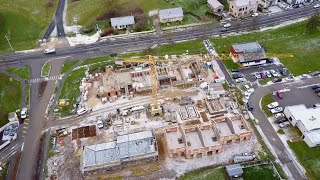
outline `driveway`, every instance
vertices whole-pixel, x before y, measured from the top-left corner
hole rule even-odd
[[[270,123],[263,112],[260,107],[260,100],[266,95],[275,91],[285,89],[291,89],[293,92],[300,87],[308,85],[314,84],[320,81],[320,77],[314,77],[314,78],[301,81],[294,82],[288,83],[279,83],[264,87],[259,87],[250,95],[249,102],[253,105],[254,109],[252,112],[253,116],[260,121],[259,125],[263,132],[263,133],[271,145],[274,150],[275,154],[285,168],[289,170],[291,174],[291,179],[301,180],[302,179],[306,179],[305,175],[300,170],[292,159],[290,154]],[[303,102],[299,102],[300,105]]]

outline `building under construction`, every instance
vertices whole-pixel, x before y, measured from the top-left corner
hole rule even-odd
[[[82,172],[84,176],[88,176],[93,174],[97,174],[104,173],[114,170],[118,170],[129,166],[133,166],[137,164],[152,162],[158,160],[158,153],[156,141],[154,136],[151,131],[145,131],[136,133],[118,136],[115,141],[98,144],[93,145],[83,146],[83,152],[82,159],[80,167]]]

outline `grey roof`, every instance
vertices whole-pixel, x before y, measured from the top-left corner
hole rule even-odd
[[[232,47],[233,47],[235,51],[239,52],[243,51],[245,53],[263,53],[265,52],[263,48],[256,42],[248,42],[250,43],[237,44],[233,44]]]
[[[217,0],[208,0],[207,3],[210,4],[211,7],[216,8],[223,7],[223,5]]]
[[[121,160],[128,159],[138,156],[152,154],[156,153],[155,142],[151,131],[141,132],[127,135],[119,136],[117,137],[117,141],[108,142],[89,146],[84,146],[83,155],[83,168],[91,167],[98,165],[108,165],[114,163],[120,162]]]
[[[111,25],[112,27],[116,26],[131,25],[135,24],[134,17],[135,16],[126,16],[122,17],[118,17],[109,19],[111,20]]]
[[[176,8],[164,9],[159,11],[159,16],[160,20],[164,19],[175,18],[183,17],[183,12],[182,7],[178,7]]]
[[[228,176],[232,176],[239,175],[243,174],[243,172],[242,168],[240,164],[231,164],[233,165],[228,165],[226,166],[226,170],[228,174]]]

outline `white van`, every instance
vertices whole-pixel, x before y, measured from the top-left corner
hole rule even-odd
[[[81,107],[78,111],[77,109],[77,114],[80,116],[86,113],[87,111],[88,113],[88,109],[84,107],[82,109]]]
[[[44,54],[52,54],[56,52],[55,48],[48,48],[44,50]]]

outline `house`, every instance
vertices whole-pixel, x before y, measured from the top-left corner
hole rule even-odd
[[[230,49],[230,53],[231,57],[235,63],[239,63],[241,66],[246,67],[251,66],[264,64],[268,62],[268,58],[266,56],[265,50],[256,42],[252,42],[248,43],[240,44],[235,44],[231,45]]]
[[[284,112],[285,115],[289,120],[293,126],[297,126],[303,135],[302,134],[302,138],[306,143],[309,147],[313,147],[318,146],[320,145],[320,108],[306,108],[306,106],[301,104],[302,105],[298,105],[290,106],[285,107]]]
[[[226,171],[229,177],[229,179],[241,177],[243,173],[243,170],[240,164],[231,164],[233,165],[228,165],[224,168],[226,168]]]
[[[124,168],[124,167],[133,166],[137,164],[152,162],[158,160],[158,152],[154,135],[151,131],[144,131],[136,133],[123,135],[118,136],[115,141],[112,141],[93,145],[83,146],[83,152],[81,164],[81,170],[84,176],[89,176],[89,175],[107,172],[112,170],[116,170]]]
[[[122,17],[118,17],[109,19],[111,20],[111,26],[116,29],[126,29],[133,28],[135,23],[134,18],[134,16],[126,16]]]
[[[161,23],[173,22],[178,21],[182,21],[184,17],[184,16],[183,12],[182,7],[178,7],[176,8],[164,9],[159,11],[159,18]]]
[[[291,5],[295,5],[307,3],[311,3],[315,1],[313,0],[284,0],[285,2]]]
[[[207,0],[208,7],[215,13],[222,13],[224,6],[217,0]]]
[[[250,14],[255,13],[257,12],[258,6],[260,0],[230,0],[229,3],[229,13],[236,18],[242,18],[240,17],[250,16]]]

